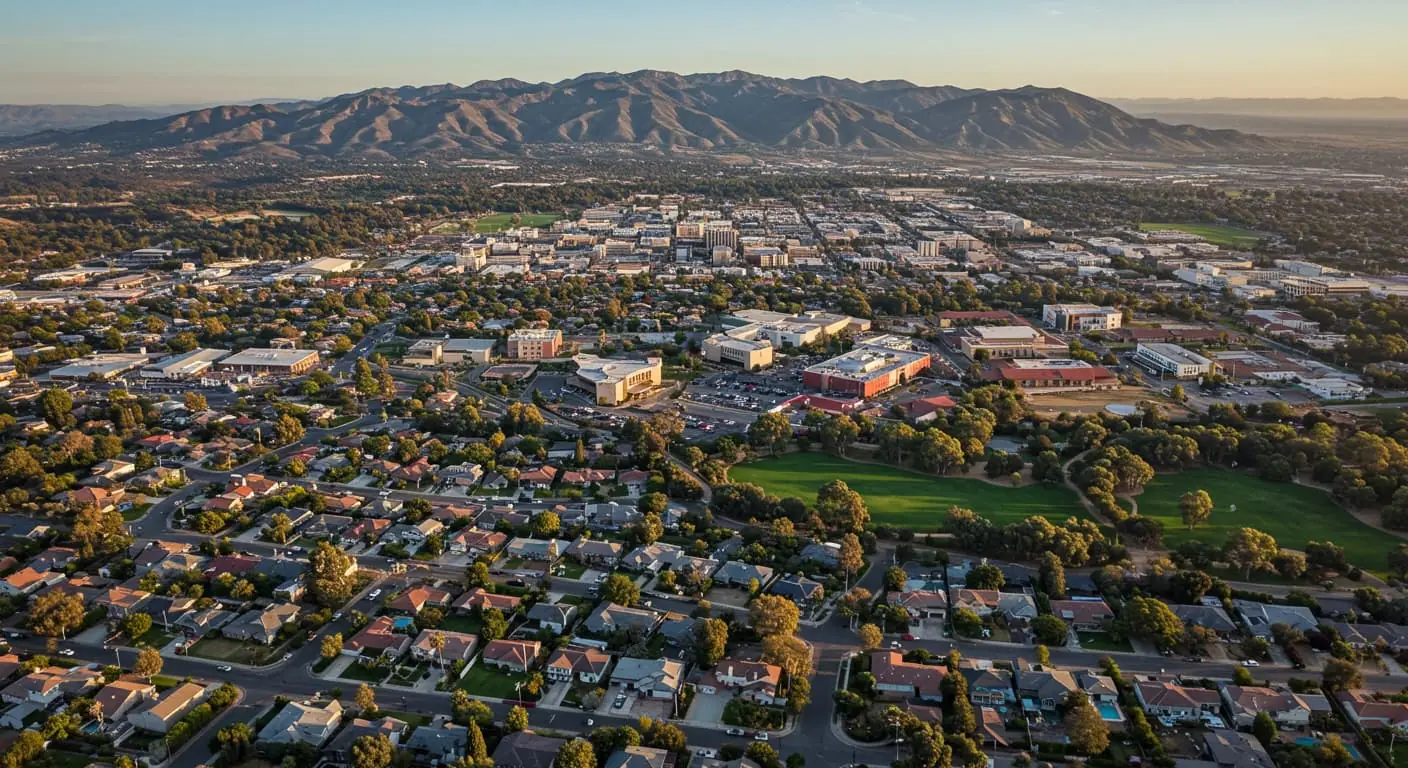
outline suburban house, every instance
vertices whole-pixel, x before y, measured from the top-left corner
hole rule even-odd
[[[390,602],[388,606],[390,610],[412,615],[417,614],[426,607],[434,607],[441,608],[448,607],[451,601],[451,596],[447,591],[431,587],[421,586],[416,586],[404,591]]]
[[[11,596],[31,595],[45,588],[53,586],[66,580],[64,573],[48,571],[39,571],[27,566],[0,581],[0,593]]]
[[[876,692],[883,696],[910,698],[937,702],[942,701],[941,684],[948,671],[943,665],[929,665],[905,661],[900,653],[895,651],[872,651],[871,656],[871,672],[876,680]]]
[[[548,629],[559,635],[567,634],[567,628],[571,625],[577,614],[576,606],[564,603],[554,603],[538,602],[531,607],[526,615],[527,620],[536,622],[540,628]]]
[[[1337,696],[1344,709],[1353,721],[1366,730],[1379,730],[1385,728],[1393,728],[1402,734],[1408,734],[1408,703],[1402,703],[1375,699],[1375,692],[1366,690],[1341,691]]]
[[[424,760],[446,765],[454,763],[466,754],[468,747],[468,728],[448,721],[441,716],[437,716],[431,725],[415,729],[406,743],[406,749],[419,756]]]
[[[485,664],[512,672],[524,673],[534,667],[542,645],[536,641],[509,640],[501,639],[492,641],[484,647],[481,662]]]
[[[784,702],[786,698],[779,695],[782,667],[761,662],[724,658],[711,671],[700,678],[697,686],[702,693],[713,694],[727,690],[747,699],[763,705],[776,705]]]
[[[1204,712],[1217,713],[1222,707],[1222,699],[1218,692],[1200,688],[1188,688],[1168,682],[1138,682],[1135,686],[1136,696],[1147,713],[1154,716],[1168,716],[1181,721],[1198,720]]]
[[[301,742],[317,747],[321,746],[336,730],[342,719],[343,707],[335,698],[322,707],[317,707],[290,700],[256,736],[259,742],[288,744]]]
[[[390,528],[391,524],[390,520],[381,518],[369,517],[360,520],[339,533],[337,543],[344,549],[352,547],[364,542],[377,540],[384,531]]]
[[[1219,637],[1226,638],[1237,633],[1238,629],[1237,625],[1220,606],[1206,605],[1183,605],[1175,604],[1170,606],[1174,614],[1186,624],[1202,627],[1216,633]]]
[[[1116,616],[1103,599],[1051,600],[1051,613],[1061,619],[1074,630],[1087,632],[1103,630],[1107,622],[1114,620]]]
[[[632,571],[657,573],[667,569],[678,572],[693,571],[703,576],[710,576],[720,565],[719,561],[691,556],[678,546],[662,542],[656,542],[636,548],[626,555],[622,560],[621,566]]]
[[[552,768],[562,747],[567,743],[567,739],[544,736],[530,731],[520,731],[507,734],[502,738],[492,754],[492,759],[495,766],[513,766],[517,768]]]
[[[580,648],[568,646],[557,650],[549,657],[544,670],[548,679],[557,682],[570,682],[574,677],[584,683],[593,684],[600,682],[612,660],[610,655],[593,648]]]
[[[524,489],[531,490],[544,490],[552,487],[558,473],[558,468],[550,466],[543,466],[523,471],[519,477],[519,486]]]
[[[475,556],[494,553],[501,549],[508,540],[508,535],[494,531],[486,531],[473,527],[461,529],[446,542],[446,550],[452,554]]]
[[[1015,677],[1017,695],[1026,711],[1031,712],[1054,712],[1058,710],[1064,697],[1069,693],[1080,690],[1080,686],[1074,673],[1070,671],[1045,668],[1039,665],[1032,665],[1027,668],[1017,670]]]
[[[211,630],[220,628],[237,618],[237,614],[233,611],[223,610],[218,604],[205,609],[192,610],[182,614],[173,624],[186,634],[191,636],[202,635]]]
[[[1408,626],[1385,623],[1381,624],[1366,624],[1337,622],[1332,625],[1342,640],[1357,650],[1373,647],[1382,646],[1394,652],[1408,650]]]
[[[618,630],[636,631],[643,635],[651,633],[662,617],[654,610],[627,607],[611,603],[603,602],[597,606],[585,621],[585,627],[588,631],[601,635],[610,634]]]
[[[102,683],[102,675],[99,670],[82,667],[67,668],[49,667],[29,673],[10,684],[0,693],[0,699],[9,704],[34,703],[46,707],[63,696],[78,696]]]
[[[773,582],[767,589],[768,593],[785,597],[802,607],[812,606],[819,603],[824,597],[825,592],[822,584],[799,574],[790,574],[782,577]]]
[[[517,557],[523,560],[553,562],[570,546],[570,542],[564,540],[548,539],[514,538],[508,544],[504,553],[510,557]]]
[[[256,642],[266,645],[271,645],[278,636],[280,630],[284,625],[295,621],[300,611],[299,605],[290,603],[278,603],[248,612],[222,628],[222,635],[231,639]]]
[[[351,638],[344,642],[342,654],[353,656],[381,656],[398,658],[408,650],[412,640],[408,635],[394,632],[394,619],[389,616],[380,616],[373,620]]]
[[[719,567],[713,576],[713,580],[716,585],[746,588],[755,580],[760,588],[766,585],[773,578],[774,572],[772,568],[760,565],[756,565],[734,560],[730,560]]]
[[[453,604],[454,610],[467,612],[492,608],[499,610],[506,615],[516,610],[522,601],[519,596],[491,593],[481,587],[476,587],[469,590],[457,599]]]
[[[93,602],[95,606],[102,606],[106,608],[108,618],[121,618],[138,609],[151,597],[151,593],[138,589],[133,589],[121,586],[114,586],[96,596]]]
[[[625,657],[619,659],[611,675],[611,683],[629,690],[634,690],[651,698],[666,699],[672,698],[680,692],[683,676],[684,666],[679,661],[655,659],[641,659]]]
[[[1023,593],[1000,592],[996,590],[982,590],[961,588],[953,592],[952,608],[956,611],[965,607],[980,616],[988,616],[995,613],[1003,615],[1010,622],[1025,623],[1039,615],[1034,598],[1030,595]]]
[[[562,554],[573,558],[584,565],[590,566],[613,567],[620,561],[624,547],[618,542],[583,538],[579,538]]]
[[[66,547],[50,547],[31,558],[29,565],[37,569],[50,570],[60,570],[78,558],[76,550]]]
[[[887,600],[890,605],[902,606],[912,620],[920,621],[932,619],[942,622],[946,619],[948,611],[948,599],[946,593],[941,591],[917,590],[916,591],[894,592],[888,593]]]
[[[1260,741],[1251,734],[1228,729],[1213,729],[1203,733],[1203,752],[1208,761],[1220,768],[1275,768],[1275,764]]]
[[[626,746],[617,749],[609,755],[603,764],[603,768],[667,768],[674,763],[673,755],[664,749],[644,746]]]
[[[142,703],[155,699],[157,695],[156,689],[152,684],[133,680],[117,680],[106,685],[92,698],[102,720],[106,722],[116,722],[122,719],[125,714]]]
[[[1322,695],[1304,695],[1262,687],[1251,687],[1231,685],[1223,685],[1220,691],[1223,704],[1230,721],[1238,728],[1250,728],[1259,712],[1267,712],[1279,726],[1290,728],[1306,728],[1314,711],[1330,712],[1329,701]]]
[[[205,689],[196,683],[184,683],[169,690],[149,706],[128,716],[128,722],[135,727],[148,732],[165,734],[204,698]]]
[[[427,629],[420,632],[411,647],[412,656],[418,661],[436,661],[446,663],[458,660],[467,661],[471,658],[478,642],[477,636],[471,634],[435,629]],[[437,652],[435,645],[437,636],[444,639],[443,647]]]
[[[1016,697],[1012,687],[1012,673],[1005,669],[994,668],[990,662],[963,659],[960,665],[960,671],[967,683],[970,701],[973,705],[983,707],[1006,707],[1016,703]]]
[[[1272,636],[1271,626],[1280,622],[1303,632],[1317,629],[1320,622],[1309,608],[1299,606],[1267,604],[1253,601],[1234,599],[1233,606],[1241,616],[1247,627],[1254,635],[1270,640]]]
[[[324,750],[324,754],[331,763],[344,766],[351,765],[351,749],[354,742],[362,736],[385,736],[393,746],[399,746],[408,727],[406,722],[389,716],[385,716],[373,721],[358,718],[353,719],[347,727],[338,732],[334,738]]]

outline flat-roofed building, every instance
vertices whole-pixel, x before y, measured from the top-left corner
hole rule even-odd
[[[506,358],[516,360],[541,360],[556,357],[561,350],[562,342],[562,333],[560,329],[519,329],[510,334],[507,340]]]
[[[976,359],[980,351],[985,351],[990,359],[1021,358],[1036,358],[1066,352],[1068,346],[1038,329],[1024,325],[1006,326],[976,326],[966,329],[959,337],[962,353],[970,359]]]
[[[867,398],[904,384],[928,369],[930,365],[930,354],[884,346],[863,344],[841,355],[805,369],[802,379],[805,385],[818,390],[841,392]]]
[[[317,350],[250,348],[237,353],[219,361],[218,366],[223,370],[238,372],[274,375],[300,375],[318,366],[320,359]]]
[[[1158,375],[1169,376],[1180,379],[1191,379],[1213,373],[1219,366],[1214,361],[1174,344],[1156,342],[1137,344],[1133,360]]]
[[[197,378],[206,372],[217,362],[230,354],[228,350],[199,348],[189,352],[164,358],[142,367],[140,374],[143,378],[173,380],[185,380]]]
[[[702,342],[701,351],[705,359],[711,362],[728,362],[737,364],[748,370],[759,370],[771,366],[774,358],[774,350],[772,342],[767,338],[760,324],[751,324],[710,336]]]
[[[451,365],[464,363],[475,364],[486,364],[490,362],[496,343],[496,339],[456,338],[445,340],[442,352],[444,362]]]
[[[1123,315],[1119,309],[1112,307],[1102,307],[1086,303],[1043,305],[1043,324],[1049,328],[1064,332],[1080,332],[1112,330],[1122,327]]]
[[[50,372],[49,376],[53,379],[78,380],[89,380],[96,379],[107,380],[115,378],[147,362],[149,358],[144,354],[96,354],[74,360],[65,365]]]
[[[401,361],[406,366],[432,367],[440,365],[443,361],[444,341],[437,339],[420,339],[413,343],[407,350]]]
[[[983,372],[983,378],[989,381],[1010,382],[1028,390],[1039,390],[1048,392],[1097,390],[1118,388],[1120,384],[1118,377],[1107,368],[1082,361],[1069,359],[1007,359],[995,361]]]
[[[660,358],[650,358],[646,360],[617,360],[600,358],[593,355],[582,354],[573,358],[579,367],[575,375],[568,382],[592,393],[599,404],[614,406],[646,395],[658,388],[662,382],[663,366]]]

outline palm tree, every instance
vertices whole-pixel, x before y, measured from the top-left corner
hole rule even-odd
[[[443,658],[442,653],[446,642],[446,638],[442,632],[435,632],[430,639],[430,644],[435,651],[437,663],[443,673]]]

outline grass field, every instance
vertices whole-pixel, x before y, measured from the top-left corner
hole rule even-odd
[[[1202,237],[1214,245],[1231,248],[1249,248],[1254,246],[1262,239],[1261,235],[1253,231],[1233,226],[1199,223],[1140,223],[1140,229],[1145,231],[1160,230],[1177,230]]]
[[[508,699],[517,697],[518,693],[514,687],[515,683],[520,683],[526,680],[526,675],[509,674],[480,662],[467,671],[458,683],[459,687],[472,694],[492,698]]]
[[[968,478],[931,476],[882,465],[862,464],[819,453],[808,452],[791,454],[734,467],[729,472],[730,481],[756,483],[771,493],[783,497],[794,496],[812,503],[822,485],[834,479],[841,479],[863,496],[869,508],[872,521],[927,531],[941,530],[947,510],[954,505],[966,507],[1002,526],[1037,514],[1059,523],[1072,516],[1084,518],[1088,516],[1074,493],[1063,487],[1032,486],[1015,489]]]
[[[258,666],[266,663],[276,654],[276,649],[252,643],[221,637],[203,637],[187,650],[187,655],[216,660]]]
[[[1386,569],[1386,555],[1400,540],[1357,521],[1326,493],[1302,486],[1264,481],[1245,473],[1215,469],[1199,469],[1155,477],[1137,498],[1140,514],[1158,519],[1165,524],[1165,543],[1170,547],[1194,538],[1216,545],[1223,544],[1230,529],[1249,527],[1271,534],[1282,547],[1301,550],[1308,541],[1332,541],[1344,548],[1349,561],[1368,570],[1382,572]],[[1214,501],[1214,510],[1208,523],[1191,532],[1183,525],[1178,503],[1182,493],[1200,489],[1207,491]],[[1237,508],[1235,515],[1228,510],[1234,503]]]
[[[562,218],[560,214],[526,214],[496,213],[476,220],[474,224],[475,233],[492,233],[505,231],[513,226],[513,219],[515,215],[519,216],[519,226],[530,227],[545,227]]]

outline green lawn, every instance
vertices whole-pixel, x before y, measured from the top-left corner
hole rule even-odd
[[[257,666],[268,663],[274,656],[277,649],[253,643],[243,642],[221,637],[205,637],[198,641],[187,650],[187,655],[210,659]]]
[[[561,571],[561,575],[566,578],[573,579],[578,579],[586,572],[586,567],[574,561],[566,560],[562,560],[557,563],[557,568]]]
[[[1104,632],[1077,632],[1082,649],[1094,651],[1134,651],[1128,640],[1116,641]]]
[[[482,621],[473,615],[453,613],[444,617],[438,628],[443,630],[478,635],[482,630]]]
[[[153,625],[149,630],[139,637],[134,640],[133,644],[137,647],[147,646],[159,649],[163,648],[173,640],[176,635],[163,631],[159,625]]]
[[[387,667],[380,667],[370,668],[358,662],[353,662],[345,667],[339,675],[340,678],[379,684],[386,680],[390,671]]]
[[[121,513],[125,521],[131,522],[139,519],[146,515],[153,505],[149,503],[134,505]]]
[[[897,525],[918,530],[941,530],[947,510],[952,506],[968,507],[1000,526],[1038,515],[1059,523],[1070,517],[1088,518],[1087,514],[1074,493],[1063,487],[1032,486],[1015,489],[991,484],[971,478],[932,476],[883,465],[856,463],[825,454],[808,452],[791,454],[733,467],[729,473],[730,481],[756,483],[769,492],[782,497],[794,496],[813,504],[817,492],[826,482],[840,478],[863,496],[869,508],[872,521]]]
[[[1401,541],[1361,523],[1343,509],[1326,493],[1302,486],[1264,481],[1250,474],[1220,469],[1198,469],[1155,477],[1138,497],[1139,513],[1164,522],[1166,544],[1172,548],[1184,541],[1195,539],[1218,545],[1224,544],[1229,531],[1241,527],[1251,527],[1271,534],[1282,547],[1301,550],[1308,541],[1331,541],[1343,547],[1349,561],[1371,571],[1386,571],[1386,554]],[[1213,500],[1214,510],[1209,521],[1190,533],[1183,524],[1178,504],[1182,493],[1200,489],[1207,491]],[[1237,510],[1234,515],[1228,508],[1235,503]]]
[[[502,232],[514,226],[513,221],[515,214],[511,213],[498,213],[480,218],[474,222],[474,229],[476,233],[489,233]],[[530,227],[545,227],[562,218],[560,214],[519,214],[519,226]]]
[[[526,680],[526,675],[512,675],[485,664],[481,660],[466,672],[459,682],[459,687],[472,694],[491,698],[512,699],[518,695],[514,688],[514,684]]]
[[[1231,248],[1252,248],[1263,238],[1256,232],[1233,226],[1202,223],[1140,223],[1140,229],[1144,231],[1161,230],[1175,230],[1202,237],[1214,245]]]

